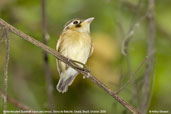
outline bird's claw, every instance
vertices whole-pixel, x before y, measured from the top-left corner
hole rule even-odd
[[[88,78],[90,77],[90,73],[88,73],[88,74],[83,76],[83,79]]]

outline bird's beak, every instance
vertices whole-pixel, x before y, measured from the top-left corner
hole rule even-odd
[[[89,18],[83,21],[90,24],[94,19],[94,17],[90,17],[92,18]]]

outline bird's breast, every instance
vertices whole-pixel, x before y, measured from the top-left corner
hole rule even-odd
[[[61,54],[71,59],[84,63],[86,63],[87,60],[90,52],[91,44],[91,39],[89,35],[90,34],[80,33],[73,33],[71,34],[67,34],[65,37],[64,45],[65,45],[63,50]]]

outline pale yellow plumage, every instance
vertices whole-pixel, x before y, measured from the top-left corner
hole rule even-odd
[[[56,49],[59,53],[70,59],[75,60],[81,62],[85,64],[87,61],[88,57],[92,54],[93,50],[92,39],[91,39],[89,31],[91,21],[95,18],[90,18],[88,19],[83,21],[79,20],[75,20],[79,22],[77,24],[73,24],[74,20],[67,26],[65,28],[58,41]],[[64,63],[58,60],[57,59],[57,63],[58,71],[60,75],[60,79],[58,83],[57,88],[58,91],[63,93],[67,91],[68,87],[68,86],[72,84],[72,82],[78,73],[78,72],[70,67],[69,67]],[[78,25],[79,24],[81,25]]]

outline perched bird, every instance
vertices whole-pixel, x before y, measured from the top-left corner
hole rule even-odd
[[[73,20],[68,22],[64,28],[64,29],[57,43],[56,48],[57,52],[58,52],[62,55],[70,59],[86,64],[87,61],[93,52],[93,45],[92,40],[90,36],[90,26],[91,22],[95,19],[92,17],[84,20],[77,19],[73,19]],[[57,59],[56,58],[57,67],[60,77],[60,79],[56,87],[58,91],[63,93],[68,91],[68,86],[70,86],[75,78],[78,74],[78,72],[61,61]]]

